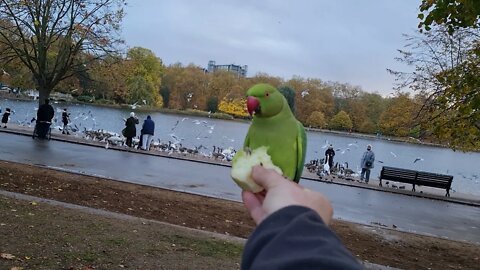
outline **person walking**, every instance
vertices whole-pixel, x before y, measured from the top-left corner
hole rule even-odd
[[[150,115],[148,115],[146,119],[144,121],[142,128],[143,133],[142,136],[142,150],[147,150],[147,152],[150,148],[151,141],[154,134],[155,126],[155,124]]]
[[[329,167],[329,171],[331,174],[333,167],[333,160],[335,155],[335,151],[333,150],[333,146],[331,143],[328,148],[325,152],[325,160],[326,164],[328,162]]]
[[[134,112],[130,112],[130,117],[126,120],[125,124],[126,126],[124,130],[123,134],[126,138],[126,143],[128,147],[132,147],[132,141],[133,139],[136,135],[136,124],[139,124],[139,120],[136,117]]]
[[[371,151],[372,147],[369,143],[369,145],[367,145],[367,151],[365,151],[362,157],[361,162],[361,169],[362,167],[361,176],[361,181],[365,181],[368,185],[370,174],[370,170],[374,167],[375,155],[373,151],[372,150]]]
[[[70,115],[67,111],[66,107],[62,113],[62,117],[63,127],[62,134],[65,134],[70,135],[70,133],[68,131],[68,125],[70,118],[69,120],[69,115]]]
[[[7,128],[7,125],[11,112],[10,108],[6,108],[1,120],[2,124],[4,124],[3,128]]]

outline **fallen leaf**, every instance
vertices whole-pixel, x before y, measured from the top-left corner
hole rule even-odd
[[[37,206],[37,202],[30,202],[30,204],[35,206],[36,204]]]
[[[11,254],[7,253],[1,253],[0,256],[0,258],[7,259],[7,260],[11,260],[15,258],[15,256]]]
[[[10,270],[22,270],[25,268],[21,267],[14,267],[10,268]]]
[[[30,260],[32,258],[28,256],[25,256],[26,261],[27,260]]]

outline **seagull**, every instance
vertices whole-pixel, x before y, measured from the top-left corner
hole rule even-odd
[[[131,109],[135,110],[137,107],[141,107],[142,106],[138,105],[137,106],[138,102],[134,102],[136,103],[129,105]]]
[[[320,148],[325,149],[327,147],[328,147],[329,144],[327,140],[325,140],[325,145]]]
[[[424,161],[424,159],[419,157],[418,157],[412,162],[415,163],[419,161]]]
[[[308,95],[309,95],[309,92],[307,88],[305,91],[304,89],[301,93],[301,97],[303,98]]]
[[[395,153],[391,152],[389,153],[396,158],[397,158],[397,155]]]

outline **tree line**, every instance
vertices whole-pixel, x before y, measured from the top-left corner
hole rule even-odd
[[[119,31],[124,14],[123,8],[127,0],[94,0],[88,1],[66,0],[0,0],[0,80],[14,86],[39,89],[41,103],[53,90],[70,93],[82,101],[103,103],[138,104],[181,110],[191,109],[213,112],[220,111],[240,117],[246,117],[243,107],[246,89],[259,82],[272,84],[284,94],[298,119],[307,126],[320,128],[418,138],[446,144],[455,149],[480,150],[480,44],[479,39],[480,0],[422,0],[420,4],[418,32],[405,35],[405,47],[399,50],[398,60],[411,67],[410,71],[388,70],[397,80],[397,91],[393,96],[383,97],[377,93],[366,92],[358,87],[336,82],[326,82],[319,79],[296,77],[287,80],[265,74],[257,74],[250,78],[239,78],[228,72],[207,73],[201,67],[179,63],[167,66],[150,50],[138,47],[129,49],[125,54]]]

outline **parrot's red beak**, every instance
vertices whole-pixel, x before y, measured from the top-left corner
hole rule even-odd
[[[252,96],[248,96],[247,99],[247,109],[248,113],[252,116],[254,113],[259,111],[260,104],[259,100]]]

